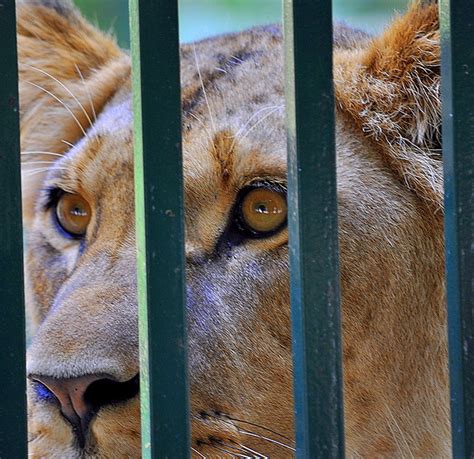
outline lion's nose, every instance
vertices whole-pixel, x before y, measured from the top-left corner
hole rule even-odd
[[[81,448],[84,447],[89,425],[94,416],[102,406],[128,400],[136,396],[139,391],[139,374],[126,382],[120,382],[101,375],[87,375],[75,378],[60,379],[39,375],[29,376],[36,383],[36,393],[42,393],[42,398],[47,398],[44,393],[49,391],[59,401],[62,413],[72,426]]]

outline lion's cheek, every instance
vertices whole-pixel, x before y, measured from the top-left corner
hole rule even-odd
[[[126,403],[119,404],[101,409],[97,415],[91,426],[92,437],[92,441],[101,458],[106,459],[114,459],[119,457],[136,458],[141,457],[140,452],[140,444],[141,440],[140,431],[140,401],[138,397]]]
[[[34,459],[47,458],[55,459],[64,458],[74,459],[79,457],[79,455],[73,446],[74,440],[71,428],[65,421],[60,414],[56,406],[47,404],[39,403],[29,388],[28,394],[29,438],[29,457]]]

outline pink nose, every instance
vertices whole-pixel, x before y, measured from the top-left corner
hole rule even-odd
[[[94,416],[102,406],[126,401],[136,396],[139,391],[139,376],[137,375],[130,380],[123,382],[115,381],[104,375],[87,375],[75,378],[60,379],[41,375],[31,375],[30,378],[37,384],[37,392],[49,391],[59,402],[62,414],[68,420],[72,426],[80,447],[84,447],[86,441],[89,425]],[[42,386],[43,390],[38,391]]]
[[[88,428],[90,422],[94,414],[95,408],[92,402],[86,399],[85,393],[93,383],[104,378],[96,375],[87,375],[82,377],[66,379],[58,379],[42,376],[34,377],[34,381],[39,382],[52,392],[59,402],[61,407],[61,411],[64,416],[72,425],[78,438],[79,442],[83,446]]]

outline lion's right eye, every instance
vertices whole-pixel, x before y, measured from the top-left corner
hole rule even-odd
[[[59,199],[56,206],[56,217],[59,224],[65,232],[74,237],[79,237],[84,236],[91,218],[91,208],[87,201],[80,194],[64,193]]]
[[[287,218],[287,208],[286,197],[283,192],[262,186],[257,186],[248,190],[241,199],[239,206],[239,212],[238,219],[241,227],[252,237],[265,237],[273,234],[285,225]]]

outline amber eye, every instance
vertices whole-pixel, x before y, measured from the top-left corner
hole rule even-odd
[[[56,213],[57,219],[62,228],[68,233],[73,236],[82,236],[86,233],[87,227],[91,218],[91,208],[85,199],[78,194],[65,193],[60,197],[56,207]]]
[[[287,216],[287,206],[285,194],[281,192],[262,187],[258,187],[250,190],[243,198],[240,206],[241,218],[242,224],[257,236],[264,236],[277,230],[286,222]]]

